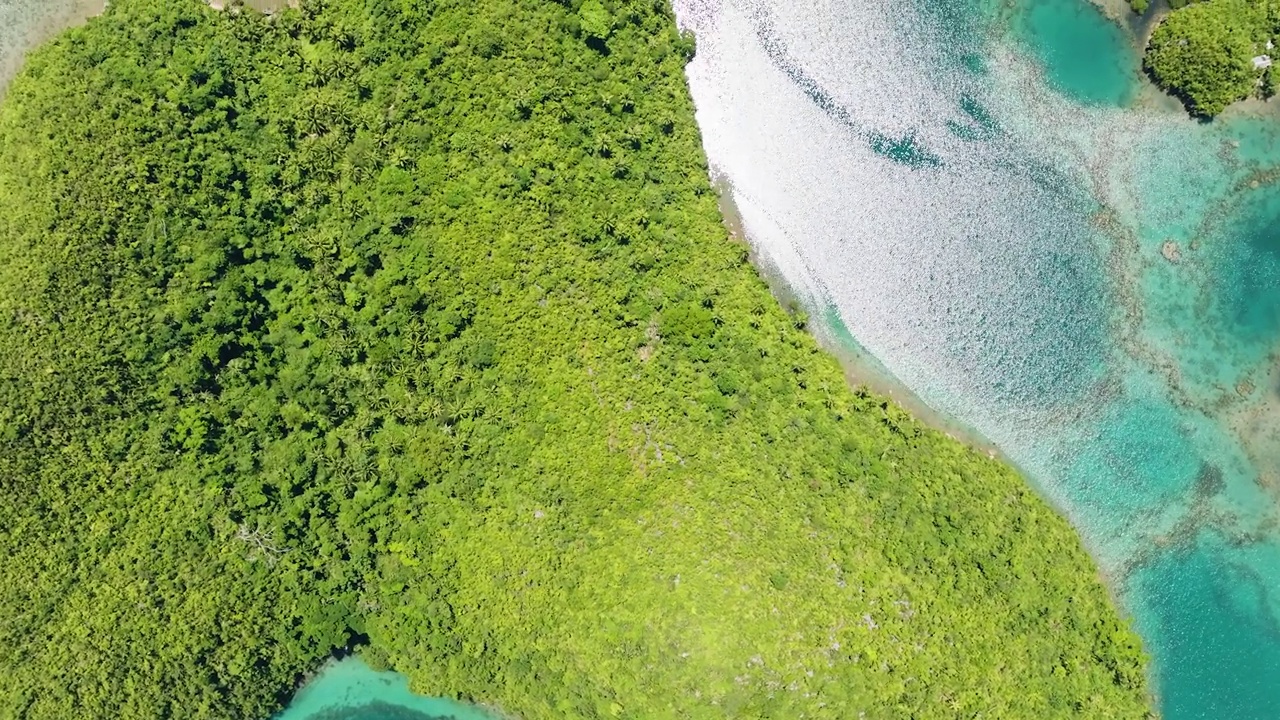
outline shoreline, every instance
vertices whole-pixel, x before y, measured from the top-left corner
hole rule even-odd
[[[933,408],[880,364],[868,350],[842,344],[830,329],[815,323],[812,318],[806,329],[823,351],[831,355],[840,366],[844,377],[851,389],[863,388],[895,403],[921,424],[1011,469],[1021,482],[1054,513],[1069,525],[1081,546],[1090,558],[1095,576],[1116,612],[1133,626],[1137,625],[1137,615],[1124,597],[1124,587],[1129,573],[1104,561],[1102,553],[1085,536],[1072,513],[1038,483],[1030,473],[977,431]],[[754,244],[733,198],[731,185],[713,170],[714,184],[722,219],[731,241],[744,244],[748,250],[749,260],[776,300],[785,310],[795,305],[807,311],[812,309],[802,303],[780,272],[763,256]],[[1148,679],[1153,707],[1159,707],[1159,694],[1155,684],[1154,663],[1149,658],[1144,669]]]
[[[0,99],[2,99],[9,84],[23,68],[27,55],[66,30],[76,27],[101,14],[106,10],[107,0],[70,0],[63,7],[36,21],[26,29],[16,46],[0,48]]]
[[[908,412],[911,417],[927,427],[1012,468],[1023,476],[1028,475],[991,441],[980,433],[930,406],[923,399],[889,371],[865,348],[845,344],[836,337],[837,333],[818,315],[802,301],[783,276],[754,244],[736,205],[731,184],[718,178],[714,183],[723,222],[731,240],[747,247],[749,260],[780,306],[789,311],[797,307],[808,313],[809,320],[805,329],[823,351],[831,355],[840,366],[844,377],[851,389],[862,388],[890,400]],[[723,178],[722,174],[712,172],[713,176]],[[1053,508],[1065,516],[1061,508]]]
[[[100,15],[106,10],[109,0],[66,0],[64,7],[53,10],[46,6],[40,9],[50,13],[36,21],[24,31],[18,43],[11,47],[0,47],[0,100],[2,100],[9,83],[22,71],[27,55],[65,31],[82,25],[91,19]],[[266,14],[278,12],[286,7],[296,7],[299,0],[245,0],[245,6]],[[204,0],[212,9],[222,11],[231,0]]]

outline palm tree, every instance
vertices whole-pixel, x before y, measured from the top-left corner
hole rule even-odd
[[[319,104],[307,104],[298,115],[297,122],[304,135],[320,135],[326,132],[328,128],[325,119],[325,112]]]

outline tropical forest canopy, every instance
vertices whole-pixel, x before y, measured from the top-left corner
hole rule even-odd
[[[682,73],[695,44],[678,33],[665,0],[329,0],[266,16],[235,4],[219,13],[194,0],[114,0],[106,13],[33,54],[0,111],[0,535],[0,718],[268,718],[304,674],[341,647],[408,674],[419,692],[475,699],[524,718],[1145,717],[1143,656],[1071,529],[1008,468],[919,423],[889,401],[848,387],[840,369],[778,304],[721,222]]]
[[[1199,2],[1174,0],[1169,3],[1173,10],[1157,26],[1150,37],[1144,60],[1145,67],[1157,84],[1179,97],[1193,114],[1209,117],[1219,114],[1231,103],[1253,95],[1268,98],[1275,94],[1275,65],[1268,64],[1280,34],[1280,5],[1268,0],[1206,0]],[[1136,12],[1146,12],[1146,0],[1130,0]]]

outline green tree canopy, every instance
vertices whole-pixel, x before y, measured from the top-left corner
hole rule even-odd
[[[1212,0],[1186,5],[1172,12],[1153,32],[1143,63],[1158,84],[1183,99],[1192,113],[1210,117],[1219,114],[1231,103],[1246,97],[1254,91],[1262,72],[1253,67],[1252,59],[1265,51],[1265,43],[1270,34],[1265,4],[1242,0]]]
[[[409,674],[417,690],[484,701],[524,718],[920,717],[1144,717],[1147,702],[1141,652],[1071,529],[1002,464],[920,424],[887,400],[847,386],[839,366],[778,305],[721,222],[682,73],[691,49],[662,0],[563,3],[540,0],[311,0],[268,17],[234,5],[221,14],[194,0],[114,0],[105,14],[33,54],[0,110],[0,529],[0,719],[268,718],[304,674],[342,646]],[[607,48],[591,34],[595,7],[612,17]]]

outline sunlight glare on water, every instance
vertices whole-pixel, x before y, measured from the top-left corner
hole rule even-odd
[[[856,2],[846,0],[676,0],[680,23],[698,35],[698,54],[688,71],[708,156],[738,207],[752,241],[808,303],[832,318],[829,342],[850,338],[923,400],[997,444],[1080,529],[1154,655],[1153,676],[1164,718],[1280,718],[1280,608],[1272,590],[1280,579],[1276,494],[1280,489],[1280,266],[1279,122],[1238,113],[1208,125],[1194,122],[1143,81],[1133,37],[1082,0]],[[887,152],[883,137],[910,139],[915,155]]]

